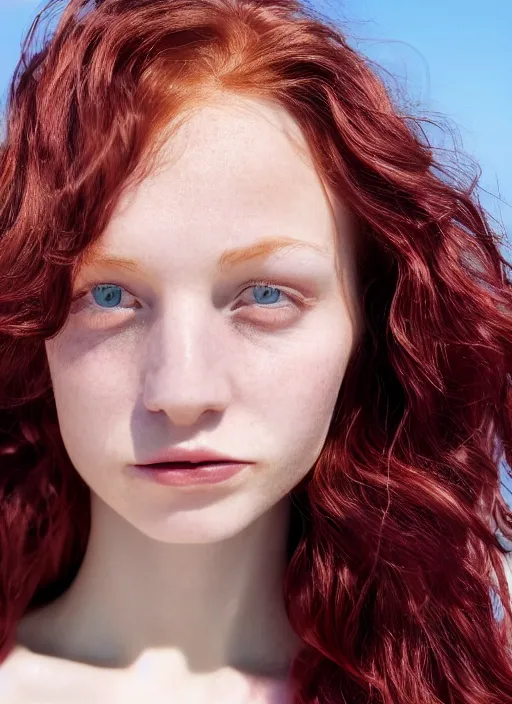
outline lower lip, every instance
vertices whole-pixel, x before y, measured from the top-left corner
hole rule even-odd
[[[182,468],[155,468],[145,465],[133,465],[138,474],[143,476],[159,484],[170,486],[185,486],[201,484],[216,484],[227,480],[239,473],[242,469],[246,467],[248,463],[218,463],[190,468],[186,466]]]

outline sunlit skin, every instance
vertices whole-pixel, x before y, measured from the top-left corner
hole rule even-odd
[[[268,686],[279,687],[299,644],[284,611],[280,583],[284,568],[290,492],[313,466],[325,441],[339,389],[360,329],[351,219],[320,180],[297,124],[279,107],[262,101],[225,97],[198,110],[165,146],[163,166],[134,190],[125,193],[109,225],[75,281],[73,310],[64,328],[46,347],[63,441],[74,466],[91,489],[92,531],[84,562],[75,582],[61,598],[20,623],[19,644],[54,658],[45,661],[47,668],[67,665],[82,688],[98,687],[97,701],[113,701],[112,696],[150,696],[152,702],[165,701],[170,687],[197,702],[216,701],[212,687],[228,684],[231,699],[219,692],[218,701],[243,701],[251,681],[246,672],[268,676]],[[212,486],[164,487],[135,476],[129,468],[154,452],[174,447],[204,446],[252,463],[229,481]]]

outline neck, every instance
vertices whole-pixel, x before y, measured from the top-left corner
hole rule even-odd
[[[91,531],[85,557],[77,576],[68,590],[47,608],[44,628],[38,625],[38,651],[79,661],[114,667],[130,667],[144,658],[166,658],[184,671],[209,671],[232,668],[268,677],[279,677],[285,674],[298,650],[299,642],[288,621],[284,608],[282,581],[286,564],[286,545],[290,514],[289,499],[285,499],[258,518],[239,534],[215,543],[169,544],[149,538],[129,524],[93,494],[91,506]]]

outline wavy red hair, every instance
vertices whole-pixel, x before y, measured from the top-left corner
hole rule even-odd
[[[193,109],[223,92],[269,99],[285,107],[299,123],[311,147],[321,177],[347,205],[357,223],[359,275],[366,327],[342,383],[327,440],[316,465],[295,490],[284,593],[289,620],[305,644],[292,669],[295,704],[512,704],[512,613],[500,538],[512,539],[512,515],[500,492],[500,464],[512,461],[511,391],[512,347],[512,303],[510,266],[499,249],[503,243],[462,170],[444,168],[426,136],[421,120],[401,111],[367,61],[350,46],[340,26],[294,0],[70,0],[41,49],[30,53],[41,14],[27,36],[9,93],[6,136],[0,154],[0,644],[2,661],[13,647],[16,624],[26,612],[59,596],[71,583],[83,558],[90,525],[89,491],[70,462],[61,440],[43,341],[57,333],[68,317],[73,279],[88,248],[101,235],[124,188],[151,172],[161,143]]]

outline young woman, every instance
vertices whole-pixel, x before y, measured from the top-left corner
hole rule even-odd
[[[2,702],[124,702],[348,704],[512,704],[511,606],[501,539],[512,539],[512,516],[500,493],[500,465],[512,460],[510,375],[512,368],[512,298],[509,266],[471,185],[439,162],[418,120],[401,112],[363,58],[349,46],[339,26],[292,0],[71,0],[40,50],[29,55],[31,34],[13,79],[0,162],[0,629]]]

